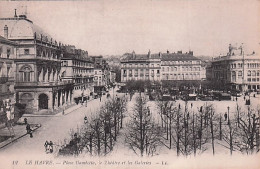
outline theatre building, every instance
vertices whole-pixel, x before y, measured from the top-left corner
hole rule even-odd
[[[248,54],[244,53],[244,51],[242,47],[238,48],[232,47],[231,44],[229,47],[229,51],[226,56],[221,56],[214,58],[210,69],[212,80],[214,83],[219,84],[227,89],[232,90],[249,91],[253,91],[260,90],[259,83],[260,83],[259,78],[260,80],[260,59],[259,54],[252,51],[252,52]]]
[[[5,37],[9,40],[18,43],[15,59],[14,57],[15,70],[14,74],[15,80],[15,84],[16,102],[26,105],[26,113],[43,113],[52,114],[55,109],[58,109],[66,105],[71,103],[72,99],[71,99],[73,88],[73,82],[68,80],[62,81],[60,76],[61,70],[61,57],[62,59],[61,45],[49,35],[36,25],[24,15],[17,16],[16,13],[13,18],[0,18],[0,35]]]

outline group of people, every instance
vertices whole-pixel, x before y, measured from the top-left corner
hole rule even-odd
[[[48,143],[47,139],[44,145],[46,154],[47,153],[53,153],[53,145],[54,145],[52,141],[49,141]]]

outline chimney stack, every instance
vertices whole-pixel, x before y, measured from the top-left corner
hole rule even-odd
[[[169,54],[169,50],[167,50],[167,54]]]
[[[8,28],[6,24],[4,27],[4,38],[8,39]]]

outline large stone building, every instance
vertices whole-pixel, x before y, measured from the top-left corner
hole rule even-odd
[[[13,117],[14,116],[10,115],[14,113],[14,106],[15,100],[14,93],[15,95],[14,88],[14,76],[15,66],[13,60],[15,58],[16,54],[16,48],[17,44],[1,36],[0,37],[0,126],[6,122],[6,117],[9,119],[13,119]]]
[[[93,84],[94,86],[94,64],[90,59],[90,57],[88,57],[88,52],[80,49],[76,49],[75,46],[68,46],[68,45],[62,47],[63,55],[62,62],[61,75],[62,81],[73,81],[74,85],[73,96],[74,99],[81,97],[85,97],[89,96],[93,94],[94,89]]]
[[[105,90],[109,87],[110,79],[110,68],[108,64],[104,58],[102,57],[104,56],[92,56],[90,57],[94,64],[94,88],[95,92],[100,92],[101,90]]]
[[[207,70],[207,71],[211,72],[207,74],[211,74],[209,78],[215,83],[225,87],[226,89],[235,90],[245,91],[250,90],[259,90],[260,66],[260,57],[258,53],[253,52],[250,54],[245,54],[243,48],[241,47],[237,49],[233,47],[230,44],[229,49],[229,51],[226,56],[220,56],[216,58],[213,59],[211,66]]]
[[[176,53],[171,53],[167,51],[167,53],[152,54],[149,50],[148,54],[142,55],[138,55],[134,53],[136,52],[124,54],[121,60],[121,81],[124,82],[131,80],[139,80],[162,81],[169,81],[192,80],[201,80],[202,78],[201,74],[202,70],[201,65],[201,60],[193,56],[193,52],[186,53],[184,54],[180,51]]]
[[[202,70],[201,65],[201,60],[193,56],[193,52],[191,52],[183,54],[181,50],[176,53],[171,53],[167,52],[167,53],[162,55],[161,63],[161,67],[162,71],[161,70],[162,77],[161,75],[161,80],[201,80],[201,74]]]
[[[150,50],[147,54],[137,54],[136,55],[134,51],[131,53],[127,53],[122,56],[121,61],[121,82],[126,82],[130,80],[143,80],[160,81],[161,79],[161,59],[162,55],[161,53],[155,54],[151,54]]]
[[[39,110],[44,110],[49,113],[58,108],[66,104],[71,102],[73,86],[73,81],[62,81],[61,76],[61,61],[62,55],[61,44],[59,43],[37,26],[24,15],[17,16],[16,13],[13,18],[0,18],[0,35],[7,37],[11,41],[16,42],[18,44],[16,55],[14,60],[15,68],[15,82],[16,102],[26,104],[26,113],[33,113],[41,111]]]

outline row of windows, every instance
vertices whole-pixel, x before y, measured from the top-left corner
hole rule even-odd
[[[242,68],[243,67],[243,63],[236,63],[238,64],[234,63],[232,64],[229,65],[229,66],[232,70],[234,67],[234,69],[238,68]],[[260,66],[260,64],[258,63],[248,63],[247,66],[247,68],[259,68]]]
[[[136,70],[129,70],[129,74],[135,73],[133,74],[138,74],[138,72],[143,73],[144,71],[145,70],[146,73],[149,73],[149,69],[134,69]],[[128,72],[125,70],[123,70],[123,74],[126,74]],[[156,70],[156,73],[159,74],[160,74],[160,70]],[[151,73],[154,74],[154,70],[151,70]]]
[[[162,61],[162,64],[165,65],[179,64],[200,64],[200,61]]]
[[[74,74],[81,73],[90,73],[94,71],[95,70],[89,69],[74,69],[73,67],[73,72]]]
[[[75,61],[73,60],[72,62],[73,66],[84,67],[89,67],[94,66],[90,63],[79,61]]]
[[[179,80],[186,79],[195,79],[200,78],[200,74],[199,73],[195,73],[193,74],[163,74],[163,76],[162,78],[170,79],[168,78],[173,79],[181,79]]]
[[[248,78],[247,81],[249,82],[253,81],[251,82],[257,82],[255,81],[259,82],[259,78]]]
[[[143,63],[141,64],[123,64],[123,67],[149,67],[149,64],[148,63],[144,64]],[[154,66],[160,67],[160,64],[151,64],[151,67],[156,67]]]
[[[200,71],[200,67],[191,67],[185,66],[187,67],[182,67],[182,71]],[[162,71],[177,71],[178,69],[178,67],[162,67]]]
[[[56,58],[60,58],[61,54],[60,56],[60,53],[55,50],[50,50],[39,48],[37,48],[36,51],[37,56],[48,57]],[[31,53],[29,49],[24,49],[24,53],[25,55],[29,55]]]

